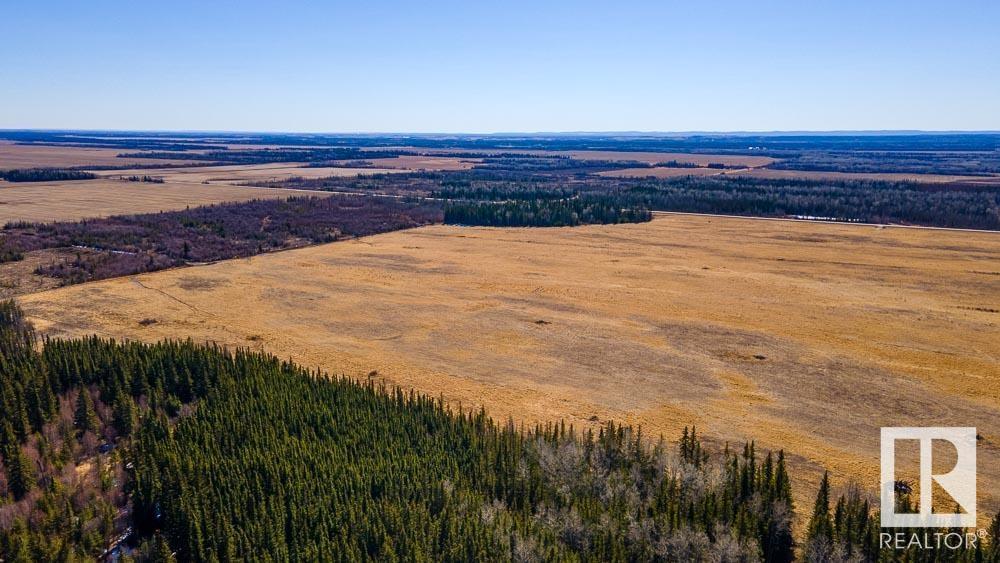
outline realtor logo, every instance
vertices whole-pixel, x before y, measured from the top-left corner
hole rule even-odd
[[[940,528],[957,527],[976,527],[976,427],[882,427],[881,432],[881,526],[893,528],[902,527]],[[919,494],[919,513],[896,514],[896,500],[895,447],[898,440],[919,441],[920,463]],[[948,441],[953,445],[957,454],[957,463],[948,473],[933,474],[932,454],[934,440]],[[962,509],[964,513],[934,513],[932,495],[933,483],[937,483]]]

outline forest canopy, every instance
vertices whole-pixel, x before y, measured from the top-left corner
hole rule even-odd
[[[31,327],[14,303],[0,303],[0,557],[5,561],[60,561],[122,555],[145,561],[323,560],[672,561],[789,561],[798,555],[821,561],[996,561],[997,547],[981,543],[974,550],[883,550],[878,543],[878,514],[857,488],[835,501],[827,477],[821,483],[806,537],[796,543],[791,525],[795,510],[784,452],[758,452],[753,443],[710,452],[693,429],[686,429],[677,445],[643,435],[641,430],[608,422],[597,429],[580,431],[561,423],[529,428],[494,422],[485,412],[453,410],[440,400],[373,383],[328,377],[261,353],[176,341],[142,344],[97,338],[37,342]]]

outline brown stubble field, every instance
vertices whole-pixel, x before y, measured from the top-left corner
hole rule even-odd
[[[132,151],[109,148],[92,148],[63,146],[33,145],[21,145],[8,141],[0,141],[0,170],[22,168],[68,168],[86,166],[139,166],[187,163],[187,161],[137,158],[117,158],[118,154]]]
[[[116,179],[147,175],[163,179],[168,182],[209,184],[218,185],[244,185],[250,183],[280,182],[293,178],[301,178],[312,179],[334,177],[356,177],[360,175],[386,174],[407,172],[407,170],[387,168],[310,167],[303,163],[284,163],[237,165],[203,166],[176,168],[164,168],[91,171],[101,177]]]
[[[244,201],[255,199],[283,198],[293,196],[324,196],[324,192],[223,185],[206,185],[199,183],[175,182],[155,183],[137,182],[109,179],[59,182],[0,183],[0,225],[15,221],[49,222],[56,221],[69,221],[114,215],[179,210],[187,207],[232,201]]]
[[[24,296],[18,299],[40,329],[51,335],[100,335],[137,339],[184,338],[260,348],[330,372],[381,379],[527,423],[564,419],[579,426],[610,420],[641,424],[647,433],[676,438],[683,426],[693,424],[715,443],[756,439],[760,447],[790,449],[799,502],[807,505],[822,468],[829,468],[840,485],[851,476],[873,490],[877,485],[879,426],[977,426],[984,438],[979,449],[981,514],[1000,509],[1000,246],[998,234],[660,214],[652,223],[558,229],[501,229],[434,226],[240,260],[81,285]]]

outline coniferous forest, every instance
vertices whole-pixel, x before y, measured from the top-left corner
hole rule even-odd
[[[444,208],[444,219],[445,223],[507,227],[527,226],[552,227],[577,226],[583,224],[601,224],[646,222],[652,220],[652,214],[644,207],[622,207],[617,199],[605,197],[589,197],[560,200],[554,199],[517,200],[495,202],[451,203]]]
[[[20,169],[0,170],[0,180],[5,180],[9,182],[45,182],[79,180],[87,180],[99,178],[95,174],[78,170],[73,170],[46,168],[34,168],[30,169]]]
[[[578,431],[559,423],[530,429],[493,422],[485,412],[454,411],[435,399],[377,385],[327,377],[263,354],[184,342],[124,343],[98,338],[38,341],[16,304],[0,304],[0,455],[0,558],[4,561],[71,561],[123,556],[142,561],[232,561],[236,560],[379,561],[789,561],[797,557],[816,561],[997,561],[997,549],[985,544],[962,551],[879,551],[877,514],[859,490],[850,490],[834,504],[828,479],[824,478],[803,539],[794,539],[792,493],[783,452],[758,452],[752,443],[709,453],[694,430],[686,430],[677,445],[650,439],[638,429],[608,423],[597,431]]]

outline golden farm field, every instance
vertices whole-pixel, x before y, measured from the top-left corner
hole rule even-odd
[[[14,221],[48,222],[55,221],[69,221],[114,215],[178,210],[193,206],[233,201],[308,195],[324,195],[320,192],[223,185],[205,185],[197,183],[170,182],[158,183],[131,182],[109,179],[57,182],[10,183],[0,182],[0,225]]]
[[[564,419],[579,426],[614,420],[641,424],[646,432],[675,438],[690,423],[715,442],[756,439],[759,447],[789,449],[800,506],[808,506],[821,469],[829,467],[839,484],[852,477],[874,490],[877,481],[880,426],[977,426],[984,439],[979,446],[980,513],[994,513],[1000,504],[1000,234],[660,214],[651,223],[559,229],[501,229],[434,226],[245,259],[86,284],[22,296],[19,301],[40,329],[51,336],[99,335],[152,341],[167,337],[262,348],[310,366],[361,378],[376,377],[472,407],[485,406],[494,417],[528,422]]]
[[[331,177],[355,177],[361,175],[367,175],[408,172],[404,169],[375,168],[309,167],[302,163],[275,163],[271,164],[204,166],[193,167],[125,170],[93,171],[99,176],[109,178],[123,178],[147,175],[162,178],[168,182],[176,182],[236,185],[250,183],[279,182],[295,177],[311,179]]]
[[[117,155],[125,151],[119,149],[64,146],[32,145],[21,145],[6,141],[0,141],[0,170],[20,168],[64,168],[84,166],[129,166],[158,165],[185,162],[181,161],[138,158],[118,158]]]

